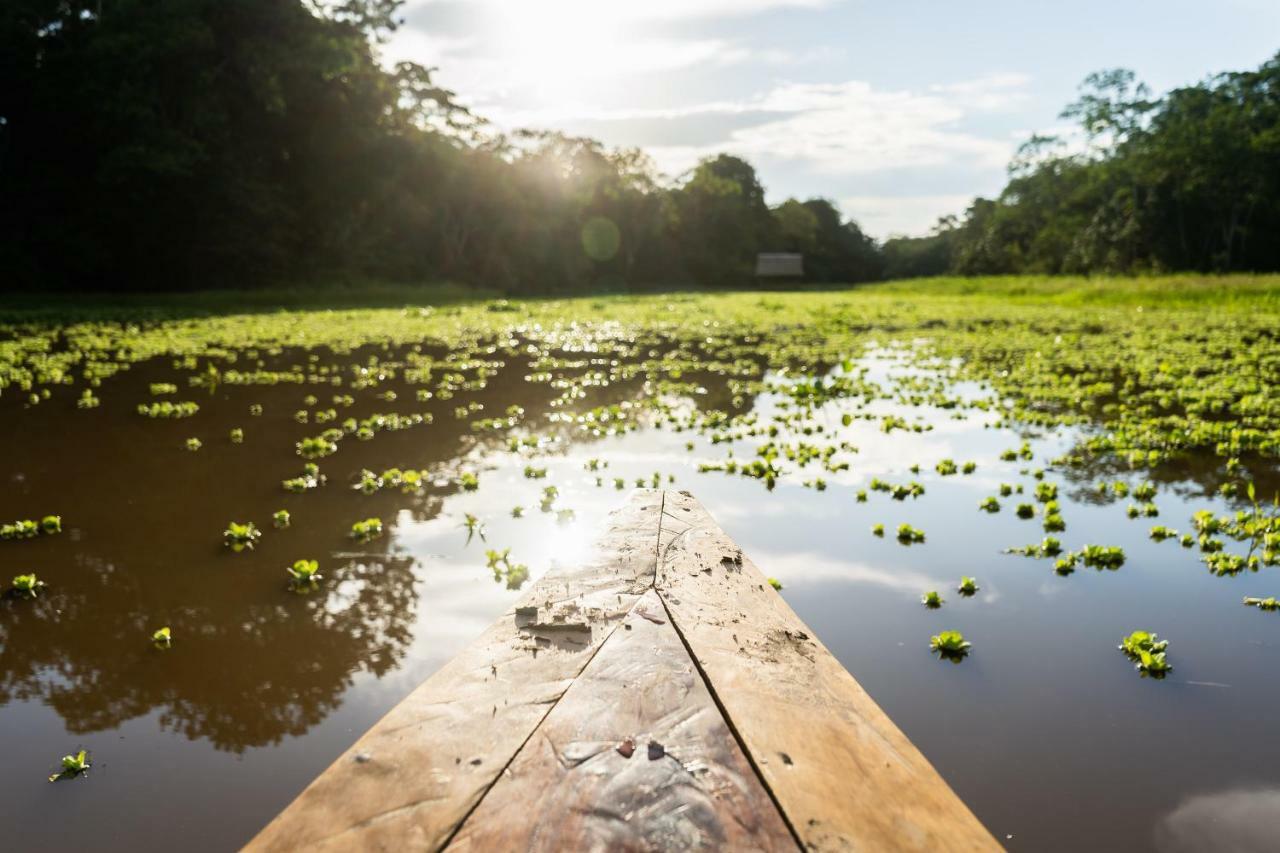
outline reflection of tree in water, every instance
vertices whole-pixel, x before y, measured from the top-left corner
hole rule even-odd
[[[1083,442],[1077,442],[1066,455],[1073,461],[1061,469],[1061,476],[1071,486],[1070,497],[1080,503],[1103,505],[1132,499],[1118,496],[1110,490],[1103,492],[1096,487],[1099,482],[1146,480],[1168,489],[1185,500],[1210,500],[1221,497],[1219,490],[1224,483],[1255,482],[1259,496],[1267,498],[1280,491],[1280,471],[1269,461],[1248,456],[1241,457],[1241,469],[1235,473],[1229,473],[1222,458],[1210,453],[1181,453],[1152,467],[1134,468],[1116,454],[1092,454]]]
[[[56,710],[71,731],[84,734],[113,728],[130,719],[156,712],[162,726],[233,752],[303,734],[338,707],[357,672],[381,677],[399,665],[411,641],[418,614],[412,558],[388,553],[391,532],[351,555],[345,532],[357,517],[391,518],[405,510],[420,521],[435,517],[451,487],[411,496],[389,490],[365,497],[347,487],[360,468],[413,467],[447,469],[506,447],[508,432],[474,432],[468,419],[454,418],[454,407],[482,401],[485,416],[519,404],[526,414],[514,431],[556,438],[560,448],[595,440],[578,425],[549,416],[640,399],[656,374],[649,370],[589,388],[572,406],[550,405],[559,389],[525,381],[529,359],[510,356],[484,389],[421,405],[394,405],[361,397],[350,412],[360,418],[376,411],[431,411],[433,426],[383,435],[370,442],[345,441],[337,456],[320,461],[330,484],[303,496],[283,496],[274,485],[301,468],[291,444],[319,429],[288,420],[308,388],[277,386],[225,387],[202,401],[199,425],[139,423],[131,406],[146,395],[147,382],[174,380],[168,361],[136,366],[99,393],[128,403],[97,418],[60,418],[54,431],[27,417],[0,421],[0,443],[26,447],[31,488],[3,512],[51,505],[87,534],[82,543],[70,534],[16,547],[20,566],[29,558],[51,585],[38,599],[0,601],[0,702],[40,700]],[[288,535],[267,531],[257,551],[231,556],[216,545],[217,533],[229,518],[266,520],[282,505],[292,506],[296,525]],[[161,433],[215,435],[248,426],[249,440],[231,452],[211,444],[199,454],[143,453],[130,457],[122,450]],[[735,403],[726,372],[688,369],[680,379],[706,389],[691,399],[693,406],[743,412],[753,405],[750,394]],[[291,593],[283,567],[298,557],[325,554],[322,584],[310,596]],[[630,348],[638,360],[671,351],[671,342],[655,338]],[[149,634],[164,623],[173,628],[173,649],[152,649]],[[94,487],[66,489],[65,483],[118,484],[123,500],[115,501]],[[402,401],[414,400],[414,386],[396,380],[379,386],[398,390]],[[250,403],[264,403],[268,416],[251,422],[243,415]],[[703,358],[702,346],[683,346],[679,360]],[[749,352],[756,375],[762,375],[765,357]],[[65,447],[97,448],[100,452],[75,457]],[[569,379],[597,368],[557,370]]]
[[[355,673],[364,671],[381,676],[396,667],[411,639],[416,614],[412,558],[377,554],[333,565],[327,571],[334,584],[305,597],[287,591],[283,573],[269,596],[231,611],[191,605],[171,618],[175,648],[164,652],[149,647],[145,639],[156,626],[154,618],[137,609],[136,596],[124,595],[110,581],[110,572],[87,575],[101,579],[97,587],[58,590],[42,602],[6,601],[0,639],[7,650],[0,670],[0,703],[14,699],[44,699],[75,733],[89,733],[162,708],[160,723],[191,738],[207,738],[217,747],[231,751],[278,742],[283,736],[301,735],[338,706]],[[9,638],[21,636],[21,654]],[[120,598],[135,599],[130,608]]]

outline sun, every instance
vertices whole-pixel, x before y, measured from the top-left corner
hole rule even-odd
[[[519,2],[495,4],[490,8],[489,30],[496,56],[519,77],[521,87],[545,105],[564,105],[581,99],[609,84],[618,68],[617,53],[631,49],[623,13],[610,8],[612,4],[579,0],[543,0],[539,2]]]

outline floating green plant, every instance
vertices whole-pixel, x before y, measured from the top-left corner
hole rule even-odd
[[[190,401],[184,402],[159,401],[148,404],[139,404],[137,408],[138,413],[149,418],[174,419],[192,417],[199,411],[199,404]]]
[[[187,438],[184,444],[189,451],[198,451],[203,446],[201,440],[195,437]]]
[[[1114,570],[1119,568],[1125,563],[1125,554],[1122,548],[1118,546],[1085,545],[1079,553],[1082,561],[1085,566],[1101,569],[1107,569]]]
[[[273,513],[273,523],[275,527],[281,529],[289,527],[291,522],[291,516],[288,510],[282,509]]]
[[[884,524],[878,523],[872,526],[872,532],[874,536],[883,537],[885,534],[885,529]]]
[[[966,640],[961,632],[952,630],[946,630],[930,638],[930,649],[944,659],[949,659],[957,662],[968,654],[972,644]]]
[[[244,440],[244,433],[242,428],[232,428],[229,432],[229,438],[232,444],[241,444]]]
[[[74,778],[88,771],[91,766],[86,750],[81,749],[75,754],[63,756],[61,760],[61,769],[48,777],[48,782],[54,782],[63,779],[69,779]]]
[[[979,509],[991,513],[999,512],[1001,506],[997,498],[993,496],[991,496],[982,500],[979,505]]]
[[[514,518],[522,518],[524,514],[524,507],[519,505],[512,507],[510,514]]]
[[[479,486],[479,480],[477,475],[472,472],[462,472],[458,475],[457,482],[460,488],[464,491],[476,491]]]
[[[234,551],[238,553],[246,549],[252,550],[256,541],[261,537],[261,533],[252,521],[243,523],[232,521],[224,532],[224,543]]]
[[[1247,606],[1253,606],[1264,611],[1273,611],[1280,610],[1280,599],[1274,596],[1266,598],[1248,597],[1243,598],[1243,603]]]
[[[781,581],[774,577],[768,577],[767,581],[772,588],[776,591],[783,591],[783,585]]]
[[[902,523],[897,529],[897,537],[898,541],[904,544],[923,543],[925,540],[925,535],[923,531],[913,527],[906,523]]]
[[[1138,630],[1123,638],[1119,648],[1134,662],[1137,669],[1144,674],[1159,678],[1172,669],[1167,660],[1165,651],[1169,642],[1160,640],[1155,633]]]
[[[1157,542],[1172,538],[1178,538],[1180,534],[1176,530],[1160,525],[1156,525],[1151,528],[1149,532],[1149,537]]]
[[[963,575],[957,588],[960,594],[967,597],[975,594],[979,588],[975,578]]]
[[[532,479],[546,478],[548,469],[544,467],[539,468],[531,465],[526,465],[523,472],[525,478]]]
[[[510,558],[510,548],[501,551],[491,550],[486,551],[487,566],[493,573],[494,581],[504,583],[507,589],[516,590],[521,588],[528,578],[528,569],[525,565],[512,562]]]
[[[921,597],[921,601],[923,605],[930,609],[936,609],[942,607],[943,600],[939,593],[935,590],[931,590],[924,593]]]
[[[1019,519],[1029,519],[1035,517],[1035,508],[1033,504],[1025,503],[1021,503],[1016,506],[1015,513]]]
[[[16,575],[12,581],[12,590],[17,596],[33,598],[37,596],[40,589],[46,586],[45,582],[40,581],[34,573]]]
[[[298,455],[308,459],[323,458],[336,452],[338,448],[336,442],[326,436],[322,435],[305,438],[296,444],[296,448]]]
[[[351,525],[350,532],[350,536],[357,541],[362,543],[370,541],[381,536],[383,532],[383,524],[381,520],[377,518],[370,518],[355,522]]]
[[[957,466],[954,460],[948,458],[942,460],[936,464],[935,469],[939,475],[944,476],[954,475],[958,471]]]
[[[476,516],[470,513],[464,513],[464,519],[463,526],[467,531],[467,545],[471,542],[474,537],[478,535],[482,542],[486,540],[486,529],[484,523]]]
[[[170,626],[164,626],[154,631],[151,636],[152,643],[158,648],[167,649],[171,647],[172,643],[172,635]]]
[[[308,589],[315,585],[322,577],[318,571],[319,565],[317,560],[298,559],[286,569],[294,587]]]
[[[1043,481],[1036,484],[1034,495],[1037,501],[1042,503],[1052,501],[1056,499],[1058,494],[1058,488],[1056,484]]]

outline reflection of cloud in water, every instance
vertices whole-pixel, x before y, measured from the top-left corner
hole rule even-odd
[[[780,577],[786,586],[798,587],[829,582],[842,582],[858,584],[870,584],[918,593],[922,590],[945,587],[946,582],[916,571],[879,568],[862,563],[838,561],[812,553],[785,553],[761,551],[752,553],[752,558],[765,574]]]
[[[1221,853],[1259,853],[1276,850],[1280,844],[1276,834],[1276,825],[1280,818],[1280,788],[1265,789],[1244,789],[1194,796],[1186,799],[1175,809],[1157,822],[1154,832],[1155,847],[1163,853],[1195,853],[1211,850]]]

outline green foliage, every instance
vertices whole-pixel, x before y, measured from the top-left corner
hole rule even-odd
[[[502,583],[510,590],[519,590],[528,579],[528,567],[522,564],[514,563],[510,560],[510,549],[505,549],[500,552],[493,550],[486,550],[487,567],[493,572],[494,581]]]
[[[931,637],[930,642],[930,648],[942,658],[957,661],[964,657],[968,654],[972,644],[965,640],[960,631],[947,630]]]
[[[1168,645],[1168,641],[1159,640],[1156,634],[1139,630],[1122,639],[1122,643],[1119,647],[1135,664],[1136,668],[1143,674],[1158,678],[1162,677],[1173,668],[1167,661],[1165,649]]]
[[[38,579],[34,573],[16,575],[12,581],[12,589],[18,596],[33,598],[37,596],[40,589],[47,585]]]
[[[767,581],[772,588],[776,591],[782,591],[783,585],[781,581],[774,577],[768,577]]]
[[[979,503],[979,508],[989,513],[994,513],[999,512],[1001,506],[997,498],[993,496],[989,496]]]
[[[939,593],[935,590],[931,590],[924,593],[921,597],[921,601],[923,605],[930,609],[936,609],[942,607],[943,600]]]
[[[172,643],[172,635],[170,626],[164,626],[154,631],[151,636],[152,643],[158,648],[167,649],[171,647]]]
[[[309,590],[323,577],[318,573],[319,565],[317,560],[298,559],[285,570],[290,577],[294,589]]]
[[[963,596],[967,597],[975,594],[979,588],[977,584],[976,579],[968,576],[963,575],[957,588],[959,593]]]
[[[53,782],[63,779],[70,779],[76,777],[90,769],[91,765],[86,751],[82,749],[74,754],[63,756],[60,763],[61,769],[48,777],[48,781]]]
[[[368,518],[360,521],[354,522],[351,526],[349,535],[358,542],[362,543],[371,541],[381,536],[383,532],[383,524],[381,520],[377,518]]]
[[[247,549],[252,550],[257,540],[261,537],[261,533],[252,521],[243,523],[232,521],[224,532],[224,544],[237,553]]]
[[[925,540],[925,535],[923,531],[913,527],[909,524],[903,523],[897,529],[897,538],[900,543],[904,544],[923,543]]]
[[[1264,611],[1275,611],[1280,610],[1280,599],[1274,596],[1266,598],[1250,597],[1246,597],[1242,600],[1246,606],[1253,606]]]

